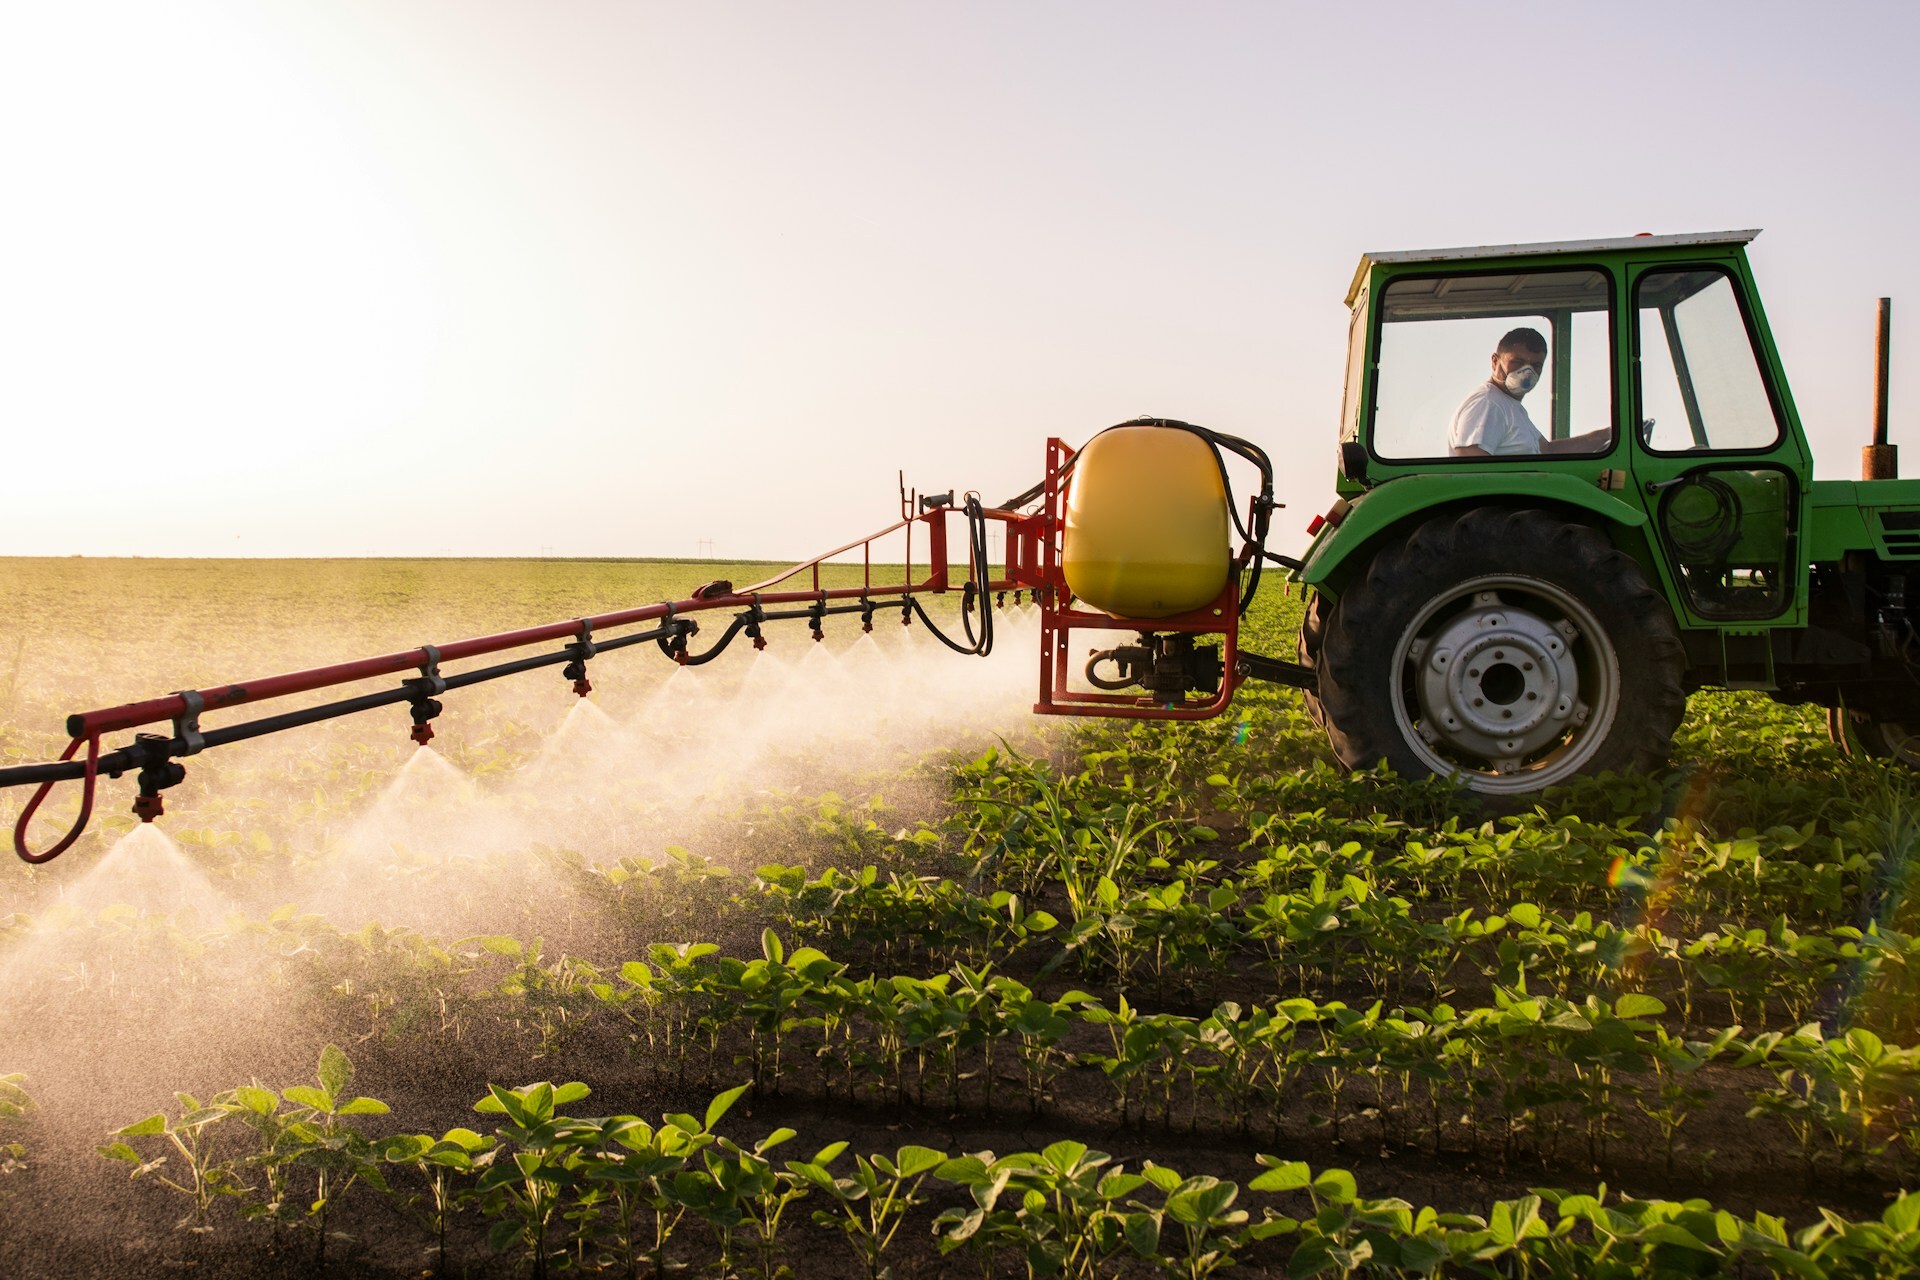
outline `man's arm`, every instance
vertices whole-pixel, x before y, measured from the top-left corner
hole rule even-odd
[[[1478,445],[1470,444],[1451,448],[1451,456],[1462,457],[1489,457],[1494,456],[1491,452]]]
[[[1580,454],[1601,452],[1611,443],[1612,431],[1604,428],[1572,436],[1562,439],[1548,440],[1544,444],[1541,452],[1549,454]]]

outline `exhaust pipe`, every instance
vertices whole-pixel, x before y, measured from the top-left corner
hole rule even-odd
[[[1862,449],[1862,479],[1867,480],[1894,479],[1898,478],[1897,446],[1888,443],[1888,402],[1890,311],[1890,298],[1879,298],[1876,346],[1876,369],[1873,443]]]

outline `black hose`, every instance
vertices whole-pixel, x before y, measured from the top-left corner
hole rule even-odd
[[[963,591],[961,618],[967,642],[964,646],[946,635],[933,621],[915,596],[906,596],[907,606],[917,614],[928,630],[948,648],[958,653],[985,657],[992,651],[994,633],[993,604],[986,584],[992,579],[986,525],[982,503],[977,493],[969,492],[963,505],[967,520],[969,577]],[[980,613],[979,632],[975,633],[972,612],[977,601]]]

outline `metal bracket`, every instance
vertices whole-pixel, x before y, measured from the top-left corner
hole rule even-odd
[[[204,708],[204,699],[198,691],[175,691],[187,704],[186,714],[174,718],[173,723],[174,736],[184,744],[178,755],[190,755],[199,753],[205,746],[204,737],[199,727],[199,717]]]
[[[446,692],[447,684],[439,672],[440,651],[433,645],[424,645],[423,650],[428,659],[420,665],[421,678],[406,682],[410,687],[418,685],[420,693],[426,696],[433,696]]]

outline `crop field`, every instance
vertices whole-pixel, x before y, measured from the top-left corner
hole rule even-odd
[[[1254,684],[1218,722],[1143,726],[1032,718],[1038,624],[1009,601],[988,660],[948,654],[918,625],[833,619],[821,645],[792,623],[699,669],[677,669],[646,645],[595,660],[591,698],[575,699],[555,668],[448,695],[431,748],[415,748],[399,707],[193,756],[158,825],[133,822],[131,781],[106,782],[92,832],[57,862],[0,871],[0,1275],[656,1276],[1762,1275],[1915,1276],[1920,1256],[1920,790],[1905,772],[1838,756],[1818,715],[1745,694],[1695,694],[1668,774],[1585,780],[1520,813],[1487,814],[1443,783],[1339,772],[1294,692]],[[51,759],[66,712],[679,596],[704,579],[762,577],[752,566],[629,562],[203,562],[6,560],[9,609],[0,619],[0,761]],[[1253,610],[1247,648],[1290,656],[1300,608],[1274,581]],[[77,805],[64,786],[35,827],[45,845]],[[0,791],[9,828],[26,796]]]

